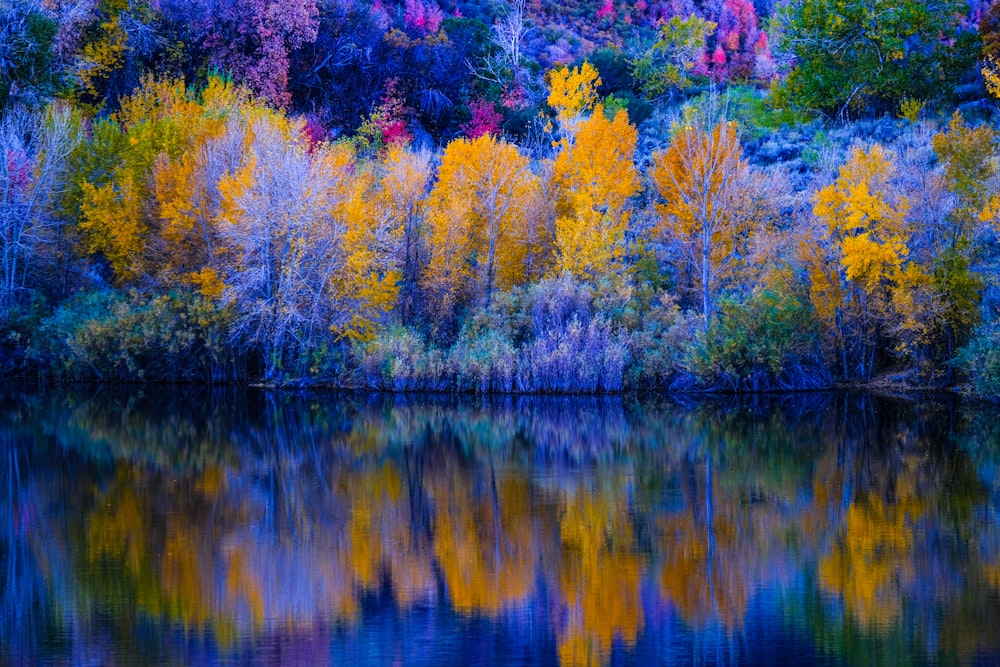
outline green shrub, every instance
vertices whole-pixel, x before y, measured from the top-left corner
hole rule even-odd
[[[630,345],[633,355],[632,362],[626,373],[626,384],[634,390],[680,389],[693,384],[694,377],[689,373],[694,344],[698,337],[700,318],[682,313],[673,297],[663,291],[655,297],[647,310],[643,312],[639,326],[632,331]]]
[[[0,374],[7,375],[25,372],[32,368],[31,350],[32,340],[39,327],[46,310],[45,299],[36,293],[29,302],[12,306],[4,312],[0,312]]]
[[[718,310],[693,358],[693,370],[709,387],[739,391],[758,391],[820,388],[828,385],[829,377],[819,360],[815,322],[811,309],[803,299],[780,287],[772,286],[745,297],[725,297],[719,300]]]
[[[194,381],[217,382],[234,380],[243,373],[242,364],[228,338],[229,314],[211,302],[192,292],[174,292],[158,295],[131,291],[125,294],[108,291],[83,293],[67,301],[40,328],[36,351],[58,378],[114,381]]]
[[[518,365],[518,356],[514,346],[503,330],[483,325],[489,320],[482,318],[477,324],[475,320],[463,329],[456,344],[451,348],[448,358],[450,369],[454,375],[455,388],[461,391],[509,393],[514,391]]]
[[[968,374],[974,392],[981,397],[996,401],[1000,399],[1000,322],[996,322],[979,327],[968,344],[959,351],[956,360],[957,365]]]
[[[364,376],[365,382],[369,388],[396,391],[421,390],[438,390],[447,388],[447,370],[444,357],[441,351],[429,345],[419,333],[409,328],[401,327],[389,329],[356,350],[355,355]]]
[[[688,104],[688,113],[711,114],[711,110],[719,107],[724,108],[727,119],[737,122],[749,138],[758,138],[768,135],[782,128],[793,128],[810,124],[813,118],[801,110],[796,110],[788,106],[779,106],[780,99],[756,88],[748,86],[731,86],[724,93],[708,92],[693,98]]]

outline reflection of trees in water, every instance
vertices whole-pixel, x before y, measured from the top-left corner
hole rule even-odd
[[[3,509],[0,513],[0,530],[1,536],[0,567],[0,648],[5,648],[11,662],[28,661],[30,648],[45,634],[45,629],[52,621],[43,602],[45,598],[45,565],[37,558],[30,538],[37,521],[40,508],[37,490],[30,482],[30,469],[21,470],[26,463],[21,456],[21,436],[11,422],[11,428],[0,431],[0,483],[2,487]]]
[[[845,406],[828,430],[830,444],[817,464],[814,485],[814,505],[809,514],[820,558],[817,570],[820,589],[833,597],[820,602],[811,618],[812,630],[821,641],[844,646],[849,658],[892,663],[907,655],[928,651],[939,656],[974,656],[977,651],[1000,649],[995,631],[984,632],[984,623],[1000,624],[1000,604],[974,592],[983,589],[983,576],[988,567],[975,547],[977,530],[996,535],[996,526],[983,526],[976,516],[992,506],[973,459],[954,449],[954,412],[945,404],[861,399]]]
[[[117,638],[132,635],[138,615],[236,644],[287,628],[305,636],[326,636],[336,623],[357,624],[365,597],[389,595],[400,609],[444,603],[459,612],[503,620],[529,614],[548,618],[564,664],[607,663],[616,643],[635,646],[648,623],[646,582],[651,581],[659,601],[699,633],[719,628],[737,650],[752,598],[759,590],[800,590],[802,579],[814,582],[798,601],[817,641],[874,651],[891,636],[907,648],[972,656],[1000,615],[997,603],[997,506],[985,445],[954,451],[949,439],[967,427],[949,408],[825,394],[680,405],[601,398],[509,398],[466,401],[365,396],[356,398],[197,392],[162,395],[142,392],[29,395],[4,400],[8,459],[4,607],[7,629],[59,596],[61,622],[86,625],[98,609],[118,626]],[[22,515],[45,527],[30,534],[19,527]],[[920,645],[919,638],[934,635],[939,647]],[[52,462],[53,450],[73,467]],[[39,553],[65,553],[44,561]]]

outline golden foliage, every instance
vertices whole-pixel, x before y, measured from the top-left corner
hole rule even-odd
[[[818,571],[821,585],[826,590],[842,597],[850,613],[863,626],[874,624],[883,626],[898,618],[903,602],[902,588],[915,577],[912,553],[914,538],[912,525],[926,513],[925,502],[915,484],[921,463],[916,456],[904,459],[904,468],[896,478],[895,498],[891,503],[872,491],[850,505],[841,534],[831,552],[821,560]]]
[[[539,190],[538,179],[530,170],[529,161],[515,146],[487,134],[472,140],[458,139],[450,143],[444,151],[436,185],[430,194],[429,227],[429,245],[430,259],[424,282],[441,315],[451,315],[454,307],[474,297],[490,299],[494,289],[507,289],[526,279],[525,262],[528,250],[524,242],[536,221],[531,218],[532,202]]]
[[[813,212],[821,226],[814,237],[802,241],[801,256],[805,260],[810,281],[810,298],[818,314],[845,345],[846,327],[853,327],[863,353],[864,376],[871,372],[871,361],[865,361],[875,341],[873,331],[894,316],[892,292],[899,286],[901,273],[908,256],[909,231],[906,218],[910,205],[905,197],[894,197],[892,183],[895,167],[890,155],[882,146],[875,144],[867,148],[856,147],[852,149],[835,182],[821,189],[816,196]]]
[[[569,489],[562,496],[559,526],[563,558],[560,581],[569,611],[567,626],[559,638],[560,665],[600,665],[608,663],[614,638],[619,638],[627,645],[634,645],[644,621],[640,589],[643,561],[636,547],[636,540],[626,506],[616,495],[617,488]]]
[[[659,224],[655,231],[670,243],[676,256],[673,260],[701,291],[702,311],[708,321],[713,309],[713,299],[719,283],[735,266],[736,250],[748,237],[752,220],[753,184],[749,167],[744,159],[735,123],[721,122],[708,132],[694,125],[678,129],[667,151],[655,155],[651,174],[660,198],[657,208]]]
[[[112,268],[117,281],[124,282],[140,276],[145,269],[143,258],[148,226],[143,216],[141,188],[136,186],[133,178],[127,175],[116,183],[110,182],[96,188],[88,182],[82,184],[84,199],[81,209],[81,220],[79,226],[84,235],[86,246],[90,253],[100,253],[105,256]]]
[[[598,98],[597,89],[602,83],[598,71],[587,61],[575,68],[564,67],[552,70],[548,73],[549,89],[548,103],[556,112],[562,130],[570,135],[574,135],[577,120],[595,105]]]
[[[574,142],[562,139],[560,152],[554,162],[552,176],[558,197],[556,207],[555,240],[559,255],[555,268],[556,273],[566,272],[581,278],[597,278],[619,272],[623,256],[625,234],[629,220],[628,200],[639,191],[639,176],[633,160],[638,136],[625,111],[619,111],[611,121],[607,118],[601,105],[597,105],[592,115],[580,123]]]
[[[443,475],[432,480],[428,489],[436,510],[433,523],[434,553],[444,578],[452,605],[461,612],[476,612],[494,616],[514,603],[525,599],[534,588],[536,555],[532,548],[534,535],[531,507],[528,497],[529,485],[524,479],[503,478],[497,481],[495,498],[476,498],[467,475],[456,478]]]
[[[400,303],[404,320],[408,322],[413,316],[416,308],[417,294],[420,273],[426,261],[426,242],[425,215],[427,191],[432,174],[430,151],[413,152],[401,143],[393,143],[387,149],[381,168],[381,176],[377,193],[378,205],[389,220],[389,224],[401,235],[401,283]]]
[[[1000,99],[1000,67],[994,59],[989,58],[981,70],[987,90],[994,98]]]

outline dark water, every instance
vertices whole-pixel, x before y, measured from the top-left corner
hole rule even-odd
[[[441,399],[295,397],[176,389],[161,393],[142,391],[7,392],[0,396],[0,663],[18,665],[332,665],[979,664],[1000,664],[1000,418],[990,409],[834,395],[684,405],[602,399],[525,399],[464,403]]]

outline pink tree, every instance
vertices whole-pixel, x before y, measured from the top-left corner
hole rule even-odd
[[[728,73],[727,62],[727,57],[720,43],[714,50],[710,59],[710,75],[713,80],[717,81],[721,81],[727,78]]]
[[[596,14],[596,19],[599,21],[605,17],[609,17],[613,22],[616,17],[616,12],[613,0],[603,0],[601,5]]]

